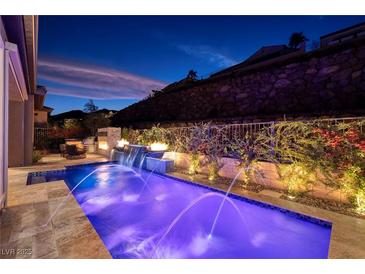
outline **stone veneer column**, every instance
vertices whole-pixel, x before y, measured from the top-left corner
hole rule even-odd
[[[109,128],[102,128],[98,129],[98,153],[99,153],[108,157],[110,156],[110,153],[112,149],[116,146],[118,142],[121,138],[121,128],[111,127],[107,127]],[[102,147],[106,144],[106,148]]]

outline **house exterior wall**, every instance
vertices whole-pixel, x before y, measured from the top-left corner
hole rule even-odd
[[[34,142],[34,95],[28,95],[28,99],[24,104],[24,165],[31,165],[33,162],[32,158]]]
[[[9,167],[24,166],[24,109],[25,103],[20,101],[9,101],[9,132],[8,151],[8,155]]]
[[[34,113],[34,124],[37,126],[43,126],[47,125],[48,119],[48,112],[39,110],[35,110]]]
[[[38,20],[37,16],[0,16],[0,211],[6,205],[8,178],[8,167],[31,164],[33,140],[33,112],[34,104],[33,95],[35,88],[36,75],[37,49],[37,24]],[[27,53],[27,49],[33,53],[31,54]],[[32,65],[30,74],[28,69]]]
[[[26,100],[9,100],[9,122],[8,133],[9,137],[8,146],[8,163],[9,167],[23,166],[32,164],[32,156],[34,137],[34,95],[29,95]],[[18,91],[15,85],[9,85],[9,93],[14,94],[18,92]]]
[[[0,210],[4,207],[6,203],[7,183],[8,176],[7,172],[8,166],[8,147],[7,143],[8,137],[8,99],[9,95],[8,90],[9,80],[7,67],[8,61],[8,54],[5,47],[2,30],[2,23],[0,19]]]
[[[321,47],[325,47],[333,45],[335,45],[346,42],[352,39],[355,39],[359,37],[365,37],[365,24],[363,23],[351,28],[337,32],[328,35],[322,36],[320,40],[321,46]]]

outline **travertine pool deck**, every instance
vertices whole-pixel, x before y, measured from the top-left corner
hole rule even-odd
[[[46,222],[58,203],[64,199],[69,190],[64,181],[60,181],[26,186],[27,176],[29,172],[63,169],[65,165],[73,165],[97,162],[108,161],[102,155],[90,154],[86,159],[76,160],[67,160],[57,155],[48,156],[42,159],[41,163],[33,166],[14,168],[9,168],[9,185],[8,206],[0,218],[0,258],[111,258],[108,251],[73,196],[66,203],[48,226],[40,227]],[[330,221],[333,223],[329,254],[329,258],[365,258],[365,220],[336,213],[322,209],[312,207],[286,200],[280,199],[276,192],[265,190],[259,193],[249,192],[237,187],[233,187],[232,192],[239,195],[268,203],[304,214]],[[202,176],[195,176],[193,180],[199,183],[206,184],[216,188],[226,190],[228,185],[212,185]],[[188,180],[192,180],[190,176],[183,175],[179,173],[170,174]]]
[[[91,224],[72,195],[47,227],[42,227],[47,221],[50,215],[56,207],[66,196],[69,190],[64,181],[30,185],[26,185],[27,176],[29,172],[62,169],[66,165],[84,164],[85,163],[106,161],[107,159],[100,155],[90,154],[85,159],[75,160],[67,160],[57,155],[45,156],[38,165],[15,168],[9,168],[8,207],[4,210],[0,219],[0,258],[112,258]]]

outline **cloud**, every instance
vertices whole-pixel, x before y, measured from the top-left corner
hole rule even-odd
[[[154,89],[160,89],[167,84],[160,81],[148,78],[134,74],[104,67],[99,67],[83,64],[73,64],[65,62],[60,62],[52,60],[38,60],[38,76],[40,80],[47,81],[47,89],[49,93],[85,98],[102,99],[139,99],[146,96]]]
[[[221,67],[226,67],[231,66],[238,63],[238,62],[221,53],[218,52],[209,46],[203,45],[196,46],[188,45],[177,45],[176,47],[180,50],[191,56],[198,57],[196,58],[204,59],[211,63],[213,63]]]

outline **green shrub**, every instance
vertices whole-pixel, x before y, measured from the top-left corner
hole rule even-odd
[[[198,173],[198,170],[200,166],[200,163],[199,154],[195,153],[189,155],[190,159],[190,163],[189,170],[188,169],[189,174],[194,175]]]
[[[33,163],[37,163],[43,156],[42,152],[39,150],[34,150],[32,153],[32,161]]]

